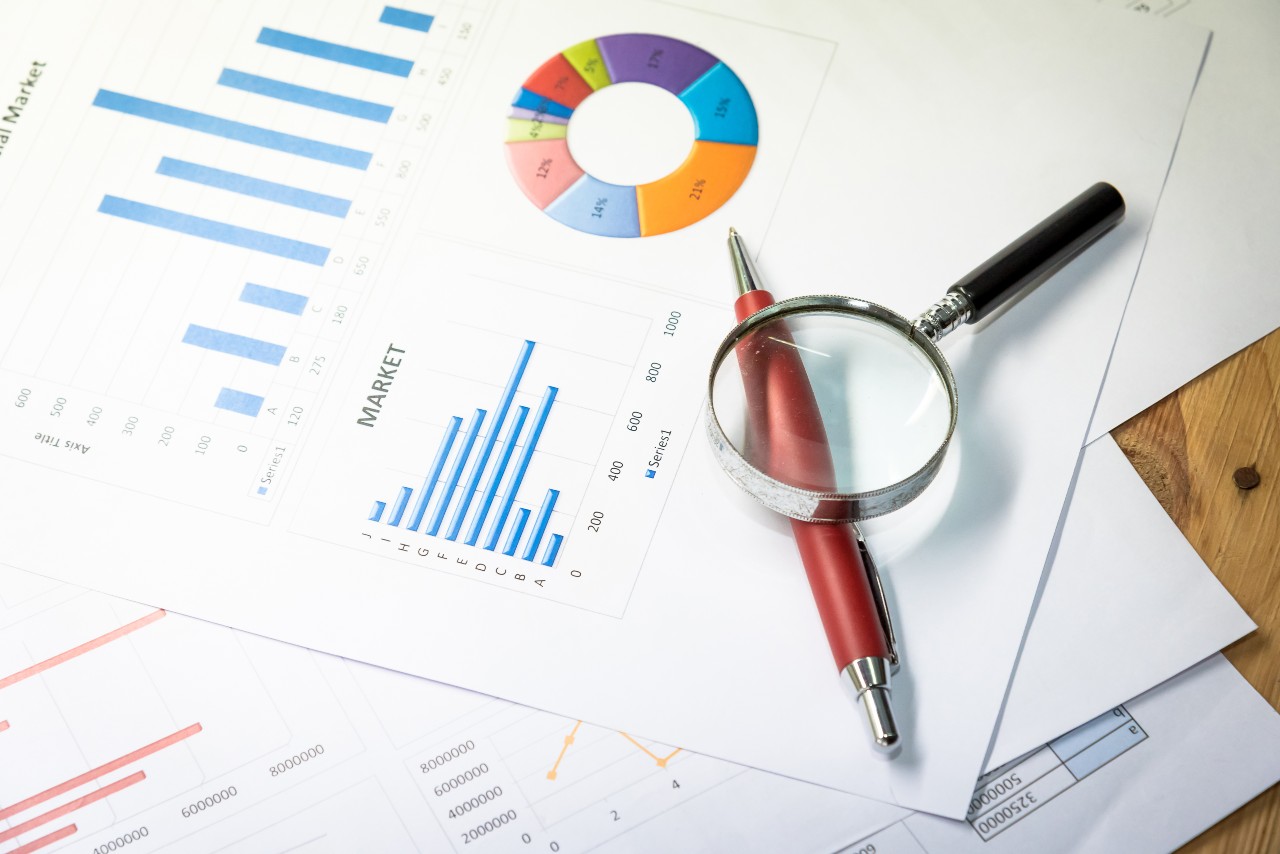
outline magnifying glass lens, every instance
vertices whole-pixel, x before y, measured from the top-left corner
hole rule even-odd
[[[713,411],[725,436],[747,463],[775,480],[801,489],[845,493],[866,493],[894,485],[918,472],[938,452],[950,433],[951,400],[939,367],[900,330],[874,317],[853,313],[816,310],[787,314],[748,329],[714,368],[711,391]]]

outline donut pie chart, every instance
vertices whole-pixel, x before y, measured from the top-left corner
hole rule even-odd
[[[652,34],[616,34],[580,42],[549,59],[524,81],[511,106],[505,147],[508,163],[518,186],[537,207],[562,224],[584,232],[607,237],[643,237],[671,232],[696,223],[723,205],[743,183],[754,160],[758,139],[758,124],[754,105],[743,83],[731,69],[711,54],[687,42]],[[568,146],[568,127],[575,109],[591,94],[612,84],[645,83],[667,90],[684,104],[693,120],[695,138],[686,160],[674,171],[658,180],[638,185],[616,185],[593,177],[574,161]]]

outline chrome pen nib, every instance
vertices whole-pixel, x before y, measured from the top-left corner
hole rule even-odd
[[[739,297],[751,291],[762,290],[761,281],[739,233],[732,226],[729,230],[729,236],[728,243]]]

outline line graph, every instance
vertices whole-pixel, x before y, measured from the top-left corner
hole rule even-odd
[[[625,731],[618,731],[618,734],[651,759],[658,768],[666,768],[669,762],[682,752],[682,748],[675,748],[663,755],[655,752]],[[551,768],[546,774],[547,779],[553,781],[558,778],[558,770],[570,748],[574,744],[575,738],[583,722],[579,720],[574,723],[572,730],[565,736],[559,752]]]

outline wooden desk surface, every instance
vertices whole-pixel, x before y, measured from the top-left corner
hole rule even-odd
[[[1226,649],[1227,658],[1274,708],[1280,708],[1280,333],[1279,329],[1111,432],[1165,509],[1209,567],[1258,625],[1259,629]],[[1273,854],[1280,851],[1280,786],[1275,786],[1181,849],[1196,854]],[[1243,490],[1232,481],[1235,471],[1250,466],[1260,475],[1257,486]]]

